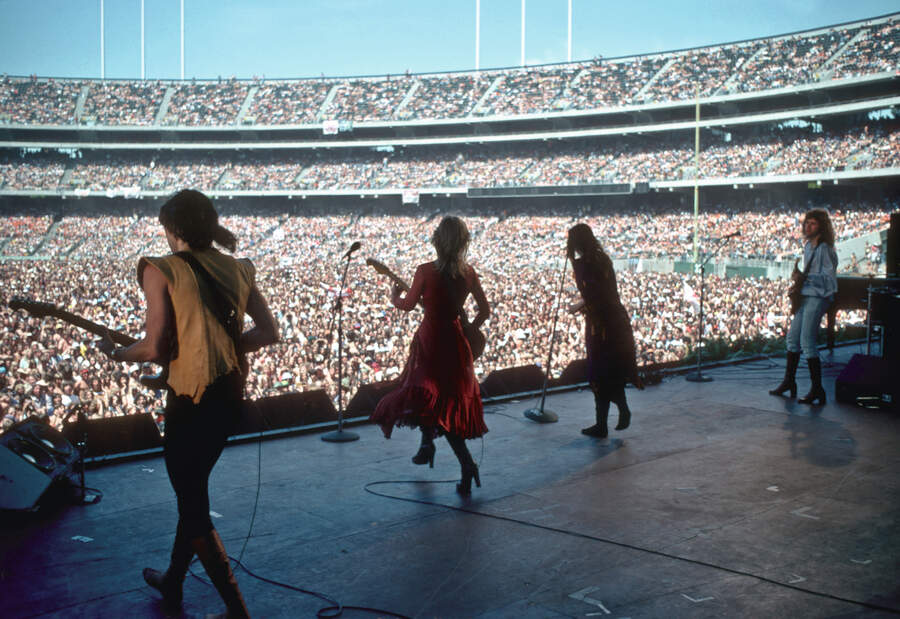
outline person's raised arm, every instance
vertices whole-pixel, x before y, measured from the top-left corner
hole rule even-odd
[[[252,319],[254,323],[253,327],[241,335],[240,344],[242,353],[249,353],[254,352],[265,346],[273,344],[279,341],[280,337],[278,325],[265,300],[256,286],[252,287],[247,301],[246,312]]]
[[[399,309],[407,312],[412,310],[418,302],[422,294],[424,288],[425,278],[424,265],[417,268],[412,284],[404,297],[401,294],[401,289],[396,285],[392,286],[391,297],[392,304]]]

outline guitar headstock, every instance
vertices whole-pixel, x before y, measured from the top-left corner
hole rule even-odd
[[[366,264],[371,267],[375,269],[379,274],[388,276],[392,276],[393,274],[389,267],[377,260],[372,258],[366,258]]]
[[[53,304],[42,302],[38,302],[22,297],[14,297],[9,302],[9,307],[13,310],[23,309],[33,316],[38,317],[54,316],[59,313],[59,309]]]

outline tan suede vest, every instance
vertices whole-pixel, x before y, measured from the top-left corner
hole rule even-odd
[[[198,404],[206,388],[219,377],[239,368],[239,364],[232,340],[207,304],[213,302],[202,279],[198,280],[189,264],[176,255],[161,257],[142,257],[138,264],[138,282],[142,283],[143,272],[148,262],[158,268],[166,278],[174,310],[178,347],[177,356],[169,362],[168,383],[176,395],[189,397]],[[250,291],[254,284],[255,269],[249,260],[238,260],[211,248],[190,251],[220,286],[221,293],[237,307],[239,324],[243,324],[243,318]]]

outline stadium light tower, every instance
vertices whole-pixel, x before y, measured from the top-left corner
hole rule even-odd
[[[185,80],[185,73],[184,69],[185,63],[185,47],[184,24],[184,0],[181,0],[180,5],[180,20],[181,24],[180,29],[180,76],[181,80]]]
[[[101,80],[105,79],[105,51],[104,28],[104,0],[100,0],[100,76]]]
[[[476,11],[475,34],[475,72],[479,71],[480,67],[480,0],[476,0]]]
[[[568,25],[567,48],[567,62],[572,62],[572,27],[573,21],[572,4],[572,0],[568,0]]]
[[[521,59],[520,66],[525,67],[525,36],[526,14],[526,0],[521,0],[521,55]]]
[[[145,80],[145,4],[144,0],[141,0],[140,5],[140,29],[141,35],[140,39],[141,53],[141,80]]]

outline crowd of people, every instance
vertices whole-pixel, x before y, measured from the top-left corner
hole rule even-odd
[[[150,248],[155,236],[152,217],[106,213],[79,214],[76,206],[57,221],[51,213],[5,216],[8,231],[0,234],[0,258],[29,256],[44,259],[85,258],[107,256],[124,260]],[[616,259],[688,259],[692,256],[694,220],[692,206],[681,196],[671,197],[663,194],[606,208],[598,229],[604,234],[606,251]],[[704,238],[715,229],[717,237],[740,230],[741,236],[732,240],[721,252],[723,259],[781,261],[790,259],[796,251],[793,235],[797,225],[797,209],[804,205],[791,202],[771,202],[758,196],[749,199],[736,195],[722,201],[709,203],[705,200],[698,217],[698,226]],[[900,208],[900,204],[890,200],[849,200],[830,209],[839,242],[863,236],[888,226],[890,213]],[[492,244],[507,245],[509,238],[521,239],[521,247],[532,247],[535,238],[544,239],[554,231],[565,218],[577,218],[590,211],[573,209],[568,215],[559,212],[550,218],[535,208],[491,226],[485,233]],[[234,225],[259,247],[274,245],[269,251],[278,254],[278,244],[297,235],[307,237],[310,231],[305,228],[313,219],[283,214],[253,215],[243,211],[234,218]],[[473,226],[490,214],[486,209],[478,211]],[[388,219],[391,225],[397,225],[395,215]]]
[[[264,125],[309,124],[331,119],[362,122],[401,119],[460,118],[470,115],[519,115],[690,99],[717,94],[760,91],[897,70],[900,51],[900,21],[893,16],[872,24],[852,24],[821,31],[655,55],[498,70],[442,75],[277,81],[221,79],[209,82],[106,82],[4,77],[0,82],[0,123],[29,124],[98,123],[112,125],[145,125],[154,122],[168,89],[172,94],[161,123],[165,125],[218,126],[244,122]],[[88,97],[80,117],[76,118],[76,101],[86,87]],[[246,102],[248,108],[243,118],[238,115]]]
[[[474,145],[448,145],[380,151],[369,149],[310,149],[290,152],[224,151],[220,153],[84,153],[79,157],[53,152],[24,153],[7,151],[0,155],[0,189],[119,191],[147,189],[172,191],[186,185],[204,190],[276,191],[307,190],[368,190],[377,189],[561,185],[685,180],[697,177],[692,136],[659,136],[651,141],[641,136],[619,136],[614,138],[555,142]],[[900,167],[900,131],[893,120],[837,131],[815,132],[808,128],[773,127],[769,131],[749,134],[730,133],[727,140],[711,134],[704,140],[700,153],[700,178],[706,179],[823,173],[845,170],[871,170]]]
[[[474,207],[464,215],[472,236],[470,256],[492,301],[492,315],[483,328],[489,345],[474,369],[480,381],[496,369],[546,362],[567,229],[574,221],[587,221],[617,264],[620,295],[631,317],[640,365],[680,360],[696,347],[698,275],[645,272],[636,257],[690,253],[692,224],[689,206],[611,208],[563,207],[551,217],[534,209],[500,213]],[[250,257],[260,268],[258,286],[271,305],[281,331],[281,342],[252,357],[248,390],[252,397],[320,388],[337,396],[337,345],[332,317],[342,255],[352,240],[361,240],[365,256],[380,260],[408,280],[413,266],[431,259],[427,241],[436,221],[427,214],[328,212],[324,207],[301,214],[244,209],[224,213],[222,223],[240,237],[239,255]],[[168,252],[154,213],[69,213],[65,217],[6,215],[3,222],[46,252],[43,260],[3,260],[0,265],[6,293],[35,298],[136,337],[142,330],[143,298],[134,278],[135,257]],[[41,319],[7,308],[8,295],[0,312],[0,407],[9,424],[30,414],[47,415],[57,428],[78,402],[88,407],[94,417],[160,410],[162,394],[142,387],[137,379],[148,370],[137,364],[115,368],[90,345],[95,337],[52,318]],[[394,311],[385,295],[390,283],[359,260],[351,262],[344,301],[344,394],[353,394],[360,384],[391,380],[401,372],[410,336],[421,316]],[[787,321],[786,281],[706,275],[704,338],[735,342],[742,339],[781,337]],[[738,229],[745,235],[735,240],[733,254],[797,254],[797,221],[808,204],[709,207],[702,220],[703,229],[722,235]],[[898,204],[868,202],[831,208],[836,229],[848,237],[887,227],[888,215]],[[584,353],[581,319],[560,312],[551,371],[555,376]],[[565,278],[564,301],[578,296],[570,277]],[[841,313],[838,324],[861,320],[857,313]],[[132,282],[121,287],[109,282]]]

